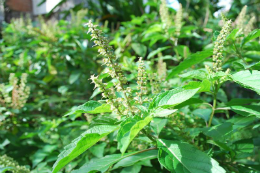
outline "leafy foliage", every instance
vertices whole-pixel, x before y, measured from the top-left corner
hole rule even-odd
[[[249,15],[249,9],[253,9],[251,5],[238,9],[239,3],[234,0],[231,11],[220,19],[212,16],[217,9],[217,2],[201,1],[180,1],[179,9],[175,10],[168,6],[165,0],[156,1],[148,0],[146,4],[139,0],[125,1],[86,1],[91,8],[83,10],[84,4],[76,5],[71,14],[71,21],[61,20],[49,24],[40,18],[35,22],[25,19],[14,20],[9,24],[4,24],[2,34],[0,62],[1,71],[0,88],[0,155],[9,155],[14,165],[0,161],[0,172],[15,171],[14,166],[33,172],[71,172],[75,173],[88,172],[152,172],[156,173],[163,172],[233,172],[246,172],[255,173],[260,171],[259,167],[260,93],[259,29],[254,28],[259,25],[257,17]],[[67,1],[61,1],[53,10],[58,8]],[[87,20],[97,18],[96,22]],[[69,12],[64,11],[65,18]],[[13,103],[20,103],[16,107]],[[30,89],[30,93],[24,93]]]

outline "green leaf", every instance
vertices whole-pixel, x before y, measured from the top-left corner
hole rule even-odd
[[[205,120],[205,122],[209,122],[208,121],[212,112],[212,109],[197,109],[192,112],[194,115],[199,117]]]
[[[238,33],[239,29],[235,29],[233,30],[232,30],[230,34],[227,36],[226,41],[229,40],[233,40],[237,37],[239,32]]]
[[[96,143],[102,138],[106,136],[114,131],[119,128],[119,126],[101,125],[100,126],[96,126],[88,130],[79,136],[79,137],[72,141],[72,143],[65,147],[63,151],[59,154],[58,159],[54,164],[52,173],[56,173],[57,172],[63,167],[78,156],[88,149]]]
[[[69,79],[69,83],[72,84],[79,79],[79,78],[81,74],[80,72],[76,71],[77,72],[73,72],[70,76]]]
[[[124,168],[119,172],[122,173],[139,173],[142,167],[141,165],[137,164],[132,166]]]
[[[142,57],[144,57],[146,55],[147,49],[145,45],[138,43],[132,43],[131,45],[133,49],[136,53],[138,55]]]
[[[187,85],[183,86],[183,88],[188,89],[194,89],[199,88],[198,92],[205,92],[210,91],[211,84],[209,80],[206,79],[201,82],[195,81],[193,81],[189,82]]]
[[[223,168],[219,166],[218,162],[211,158],[205,153],[186,143],[176,141],[172,141],[161,139],[157,139],[157,143],[159,150],[158,154],[159,162],[166,168],[170,171],[174,173],[197,173],[201,172],[206,173],[224,173],[226,172]]]
[[[245,70],[247,71],[241,71],[236,73],[232,75],[232,79],[237,83],[241,85],[245,88],[247,88],[253,90],[259,94],[260,94],[260,71],[253,70],[251,73],[249,70]]]
[[[157,152],[157,150],[153,150],[151,151],[147,151],[140,153],[140,151],[137,152],[127,153],[123,155],[119,154],[108,155],[102,158],[97,158],[93,159],[89,162],[77,170],[72,171],[72,173],[85,173],[89,172],[94,171],[106,172],[109,167],[114,164],[118,162],[123,159],[125,159],[129,160],[128,166],[129,165],[130,165],[142,160],[143,159],[155,158],[156,156],[154,158],[154,152]],[[124,164],[125,162],[124,160],[119,166]],[[129,159],[127,158],[130,157]]]
[[[207,79],[208,74],[207,73],[204,69],[200,69],[198,70],[193,70],[183,74],[179,75],[181,78],[193,79],[197,79],[204,80],[206,77]]]
[[[154,98],[149,107],[151,109],[159,107],[163,107],[166,108],[175,106],[189,99],[194,95],[195,95],[199,88],[187,90],[182,88],[177,88],[172,90],[164,92],[165,93],[160,94]]]
[[[66,116],[77,113],[84,113],[95,114],[102,113],[111,112],[110,105],[106,104],[103,104],[96,101],[90,101],[86,102],[86,103],[75,108],[74,108],[66,114],[64,115]]]
[[[189,47],[182,45],[178,45],[180,46],[176,46],[174,49],[177,55],[179,55],[185,58],[187,58],[190,54],[190,52]]]
[[[162,47],[155,50],[149,53],[148,57],[146,58],[149,59],[158,54],[158,53],[167,49],[171,47],[169,46],[165,47]]]
[[[228,122],[225,122],[225,123],[214,126],[209,128],[205,128],[203,131],[203,133],[207,136],[211,137],[216,140],[224,140],[228,137],[229,137],[230,134],[233,130],[233,124]]]
[[[197,98],[191,98],[186,101],[174,107],[177,109],[179,109],[183,107],[192,105],[193,104],[202,104],[203,102],[203,101]]]
[[[159,107],[158,108],[154,110],[151,112],[151,116],[156,117],[166,117],[177,111],[177,109],[166,109]]]
[[[253,31],[248,34],[249,35],[245,37],[242,41],[240,46],[242,47],[248,42],[251,40],[252,40],[260,36],[260,29],[257,29]]]
[[[158,150],[151,150],[144,152],[134,155],[127,157],[121,160],[117,163],[114,165],[113,170],[118,168],[121,167],[126,167],[131,166],[137,163],[138,162],[144,161],[145,160],[149,160],[157,158],[158,152]]]
[[[141,130],[152,120],[152,116],[148,116],[144,119],[141,119],[137,116],[133,117],[131,117],[125,120],[121,125],[120,129],[119,129],[117,138],[118,142],[118,147],[123,155],[127,148],[130,143]]]
[[[169,79],[175,75],[188,68],[189,68],[194,65],[200,63],[205,59],[208,57],[209,57],[213,54],[212,50],[208,50],[199,52],[196,53],[191,55],[183,61],[176,67],[172,69],[167,78],[168,79]]]
[[[107,144],[104,142],[103,143],[96,145],[95,145],[88,150],[96,157],[101,158],[102,158],[104,153],[104,150]]]
[[[231,106],[231,110],[237,113],[238,114],[245,116],[255,115],[256,116],[259,118],[260,118],[260,106],[256,105],[247,105],[243,106]]]
[[[160,133],[164,127],[167,123],[168,120],[166,119],[158,118],[154,118],[151,123],[151,125],[150,125],[152,129],[155,133],[155,135],[156,133],[158,137]]]
[[[227,104],[227,106],[228,106],[243,105],[251,103],[259,103],[260,101],[260,99],[251,99],[237,98],[233,98],[235,99],[231,99]]]

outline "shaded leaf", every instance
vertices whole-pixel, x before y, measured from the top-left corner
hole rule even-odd
[[[205,80],[203,79],[207,78],[208,74],[207,73],[204,69],[200,69],[198,70],[193,70],[180,75],[178,75],[182,78],[192,79],[196,79]]]
[[[157,142],[159,150],[158,156],[159,158],[159,162],[166,168],[170,171],[176,173],[197,173],[201,172],[210,173],[224,173],[226,172],[223,168],[219,166],[218,162],[211,158],[206,154],[190,145],[186,143],[161,139],[158,139]]]
[[[80,72],[76,71],[77,72],[73,72],[70,76],[69,79],[69,83],[72,84],[79,79],[79,78],[81,74]]]
[[[142,57],[144,57],[146,55],[147,49],[145,45],[138,43],[132,43],[131,45],[133,49],[136,53],[138,55]]]
[[[205,128],[203,131],[203,133],[207,136],[211,137],[216,140],[224,140],[228,137],[229,137],[231,131],[232,133],[233,128],[233,124],[228,122],[225,122],[225,123],[214,126],[209,128]]]
[[[88,130],[80,135],[79,137],[72,141],[72,143],[66,146],[63,151],[59,154],[58,158],[53,167],[53,169],[52,173],[56,173],[57,172],[63,167],[78,156],[88,149],[96,143],[102,138],[106,136],[114,131],[119,128],[119,126],[101,125],[100,126],[96,126]]]
[[[247,35],[249,36],[247,36],[243,39],[241,43],[241,47],[245,45],[245,44],[251,40],[252,40],[260,36],[260,29],[255,29],[257,30],[254,30]]]
[[[167,78],[168,79],[169,79],[175,75],[188,68],[189,68],[194,65],[200,63],[205,59],[213,54],[212,50],[208,50],[199,52],[196,53],[191,55],[183,61],[176,67],[172,69]]]
[[[155,50],[149,53],[148,57],[146,58],[149,59],[156,55],[160,52],[169,48],[171,47],[168,46],[166,47],[162,47]]]
[[[153,152],[149,152],[148,151],[141,153],[139,151],[137,152],[127,153],[123,155],[119,154],[108,155],[102,158],[95,158],[77,170],[72,171],[72,173],[86,173],[92,171],[99,171],[103,173],[104,172],[112,165],[118,162],[123,159],[128,159],[126,158],[130,157],[129,161],[131,166],[131,163],[135,163],[137,161],[142,160],[142,158],[149,157],[149,154],[152,158],[154,150]],[[121,166],[123,163],[125,162],[121,162]],[[146,152],[148,152],[149,153],[147,155]],[[132,156],[136,156],[137,157],[132,157]],[[156,149],[155,151],[157,151]]]
[[[120,149],[121,153],[123,153],[125,152],[127,148],[130,143],[141,130],[152,120],[152,116],[147,116],[146,118],[142,119],[141,119],[137,116],[136,116],[133,118],[131,117],[127,119],[122,123],[120,128],[118,132],[117,141],[118,139],[118,148]]]
[[[114,165],[113,169],[116,169],[120,167],[126,167],[131,166],[137,163],[138,162],[146,160],[149,160],[157,158],[158,152],[158,150],[150,150],[145,152],[144,152],[134,155],[127,157],[121,160],[117,163]]]
[[[255,115],[256,116],[259,118],[260,118],[260,106],[254,105],[246,105],[242,106],[231,106],[231,110],[232,110],[238,114],[245,116]]]

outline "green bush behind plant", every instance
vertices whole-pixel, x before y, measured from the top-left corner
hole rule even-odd
[[[18,109],[1,107],[0,154],[6,154],[12,157],[22,165],[29,165],[33,172],[57,172],[61,169],[65,172],[86,172],[90,171],[133,172],[199,172],[203,170],[207,172],[257,172],[259,163],[259,85],[259,40],[260,30],[252,28],[246,29],[248,23],[242,16],[231,26],[227,19],[222,19],[222,32],[217,20],[210,16],[208,21],[204,26],[202,20],[194,23],[194,19],[199,17],[182,10],[177,12],[170,10],[159,2],[149,2],[157,11],[137,17],[132,16],[130,21],[123,22],[118,30],[110,33],[108,27],[103,27],[105,35],[89,22],[88,27],[82,27],[87,21],[84,17],[88,11],[80,11],[72,16],[72,22],[62,21],[48,24],[42,21],[37,24],[24,20],[16,20],[4,28],[1,46],[1,83],[4,83],[10,96],[14,96],[12,82],[8,82],[9,74],[13,72],[18,79],[25,73],[29,74],[27,84],[31,89],[31,94],[24,107]],[[89,79],[92,74],[92,85]],[[248,15],[242,11],[240,15]],[[95,43],[99,47],[92,47]]]

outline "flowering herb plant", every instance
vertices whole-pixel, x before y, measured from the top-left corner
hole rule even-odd
[[[91,100],[82,105],[70,110],[65,116],[84,113],[87,117],[91,115],[95,116],[90,123],[90,128],[74,140],[60,153],[56,162],[53,167],[53,173],[57,172],[81,154],[102,140],[108,143],[116,143],[120,152],[91,160],[78,169],[71,172],[75,173],[92,172],[98,171],[103,172],[117,171],[119,168],[123,171],[138,172],[145,167],[151,166],[151,162],[162,165],[161,169],[154,171],[159,172],[169,171],[181,173],[186,172],[197,173],[202,172],[213,173],[236,172],[244,171],[253,172],[257,170],[254,156],[257,151],[255,146],[248,152],[242,148],[251,144],[241,131],[252,131],[250,139],[256,139],[259,131],[259,99],[242,100],[235,98],[229,101],[225,101],[225,93],[223,89],[227,83],[234,82],[260,95],[260,71],[254,69],[258,68],[257,63],[252,63],[247,59],[241,59],[240,64],[246,67],[242,70],[232,66],[229,60],[229,54],[234,53],[238,55],[243,51],[245,46],[250,46],[260,34],[260,30],[255,30],[248,33],[241,29],[233,29],[232,22],[223,16],[223,27],[217,35],[213,45],[213,49],[204,50],[191,55],[171,70],[166,70],[166,63],[159,59],[156,74],[154,69],[150,70],[146,69],[148,62],[141,58],[136,62],[138,66],[134,81],[129,81],[127,75],[109,43],[108,39],[104,37],[102,31],[90,21],[87,25],[94,43],[103,59],[104,70],[100,75],[91,75],[91,81],[102,95],[102,99],[98,101]],[[183,80],[183,86],[171,86],[170,80],[178,74]],[[174,45],[178,44],[177,40],[181,26],[177,25],[173,39]],[[204,61],[204,68],[187,70],[193,66]],[[228,43],[235,46],[230,47],[235,52],[228,52],[225,47]],[[169,28],[167,19],[165,25],[166,33]],[[210,96],[210,100],[205,100],[204,96]],[[164,13],[161,6],[161,15],[169,15]],[[229,117],[232,112],[235,116]],[[176,21],[181,20],[177,16]],[[205,59],[212,56],[210,60]]]

